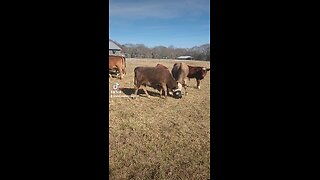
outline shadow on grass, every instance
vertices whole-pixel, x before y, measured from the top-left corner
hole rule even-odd
[[[120,88],[121,91],[125,94],[129,96],[134,94],[135,93],[135,89],[133,88]],[[155,92],[147,90],[147,91],[150,96],[159,97],[160,97],[160,92]],[[137,93],[137,95],[144,96],[146,96],[145,91],[144,93],[143,89],[139,89]]]

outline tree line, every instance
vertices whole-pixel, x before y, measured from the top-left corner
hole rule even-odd
[[[200,46],[195,46],[191,48],[176,48],[173,46],[166,47],[164,46],[158,46],[151,48],[147,47],[143,44],[126,44],[122,45],[112,40],[115,44],[116,44],[121,48],[123,53],[129,58],[143,58],[164,59],[175,59],[180,56],[191,56],[195,60],[210,61],[210,44],[204,44]]]

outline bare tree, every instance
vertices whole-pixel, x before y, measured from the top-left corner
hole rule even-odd
[[[117,45],[123,49],[123,51],[127,57],[136,58],[146,58],[161,59],[165,58],[172,59],[178,58],[176,57],[184,55],[189,55],[193,57],[196,60],[210,61],[210,44],[206,44],[199,46],[195,46],[191,48],[175,48],[172,44],[168,47],[162,46],[158,46],[151,48],[147,47],[143,44],[127,44],[121,45],[115,41],[114,41]]]

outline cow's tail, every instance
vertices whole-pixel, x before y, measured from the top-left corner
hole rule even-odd
[[[127,58],[123,57],[123,62],[122,60],[124,68],[124,72],[126,75],[126,59]]]
[[[137,73],[138,72],[134,71],[134,85],[137,86]]]
[[[122,62],[124,66],[125,68],[126,66],[126,58],[124,57],[122,57]]]

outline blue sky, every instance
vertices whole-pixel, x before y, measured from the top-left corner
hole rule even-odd
[[[167,47],[171,45],[177,48],[189,48],[200,45],[210,43],[210,0],[109,0],[109,38],[123,44],[129,43],[136,44],[143,44],[150,48],[161,45]]]

